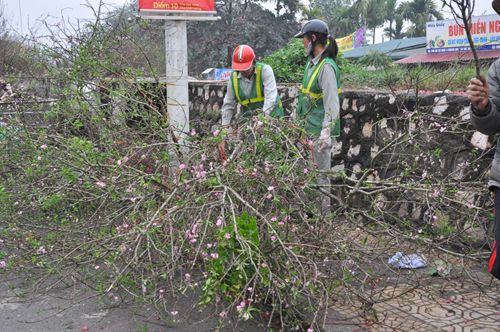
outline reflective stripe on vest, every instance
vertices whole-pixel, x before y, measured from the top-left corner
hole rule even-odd
[[[323,63],[325,62],[326,58],[325,58],[318,64],[309,81],[307,88],[304,88],[302,84],[301,84],[300,88],[302,93],[308,94],[317,99],[322,98],[323,98],[323,93],[318,93],[318,94],[310,92],[310,89]],[[306,67],[305,73],[308,73],[310,62],[309,60]],[[340,75],[339,74],[335,68],[334,68],[336,76]],[[342,93],[341,92],[341,88],[338,88],[338,94]]]
[[[233,81],[233,89],[235,93],[235,95],[237,99],[241,105],[246,105],[250,103],[254,103],[263,101],[266,99],[262,96],[261,85],[261,71],[262,67],[261,66],[257,66],[256,81],[255,80],[256,87],[256,91],[257,97],[252,99],[248,99],[242,100],[239,94],[238,80],[237,79],[238,73],[234,71],[232,76]]]

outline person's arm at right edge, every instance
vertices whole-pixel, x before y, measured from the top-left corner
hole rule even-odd
[[[232,85],[231,81],[228,81],[227,92],[224,98],[223,105],[221,109],[222,117],[222,123],[221,123],[223,127],[229,127],[232,119],[233,118],[236,107],[237,101]]]
[[[471,121],[474,127],[482,133],[488,135],[492,135],[498,133],[500,130],[500,85],[499,77],[500,71],[500,59],[492,64],[488,72],[488,77],[487,81],[482,75],[480,80],[476,78],[471,79],[470,84],[467,88],[468,99],[471,101],[470,114]]]

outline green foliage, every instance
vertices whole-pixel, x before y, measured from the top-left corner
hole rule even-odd
[[[383,68],[391,64],[393,61],[388,55],[381,53],[377,51],[371,51],[370,54],[366,55],[357,62],[365,66],[371,66],[378,69],[379,68]]]
[[[303,74],[308,57],[306,53],[301,39],[292,39],[285,47],[262,60],[265,63],[272,67],[275,75],[276,81],[279,83],[301,83]],[[349,66],[351,62],[343,57],[343,53],[338,53],[336,60],[340,70],[342,71],[344,67]]]
[[[301,39],[292,39],[285,47],[262,60],[265,63],[272,67],[275,75],[276,81],[279,83],[297,83],[301,82],[303,73],[307,59],[307,56]]]

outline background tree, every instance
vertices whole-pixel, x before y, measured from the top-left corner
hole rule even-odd
[[[376,28],[381,26],[384,24],[386,15],[386,10],[385,0],[357,0],[355,4],[360,20],[367,30],[372,30],[372,43],[375,44]]]
[[[216,9],[222,19],[215,22],[189,22],[188,27],[189,70],[192,75],[198,74],[207,68],[220,67],[231,68],[232,54],[236,46],[240,44],[247,44],[253,48],[258,58],[282,48],[298,30],[298,26],[294,19],[288,19],[284,16],[278,17],[268,10],[255,3],[249,3],[244,7],[235,3],[231,6],[226,4]]]
[[[313,18],[321,19],[325,21],[329,27],[331,34],[336,38],[344,37],[354,32],[362,26],[360,22],[358,13],[356,7],[353,6],[353,0],[335,0],[331,1],[325,0],[313,0],[310,5],[310,12],[315,11],[317,14]]]
[[[441,13],[436,7],[436,3],[432,0],[414,0],[410,2],[404,2],[398,7],[404,18],[410,22],[411,26],[407,29],[406,34],[407,37],[421,37],[426,35],[426,23],[430,21],[440,20],[444,19]]]
[[[388,27],[384,28],[384,34],[389,37],[390,40],[397,39],[401,39],[405,37],[406,36],[404,32],[403,33],[404,17],[400,14],[395,14],[394,17],[394,21],[395,25],[391,32],[391,29]]]
[[[387,33],[385,33],[389,38],[391,41],[393,38],[393,34],[394,36],[393,29],[393,23],[394,25],[396,19],[395,17],[397,14],[396,10],[397,8],[397,0],[386,0],[385,7],[386,5],[386,9],[385,12],[386,16],[385,18],[387,22],[388,20],[389,25],[387,29]]]

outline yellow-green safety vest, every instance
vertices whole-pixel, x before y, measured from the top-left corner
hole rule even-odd
[[[339,97],[339,106],[341,89],[340,72],[338,67],[334,60],[330,58],[326,58],[313,67],[310,76],[309,74],[310,60],[307,64],[304,73],[302,83],[300,88],[301,90],[299,97],[297,113],[299,119],[305,120],[305,132],[318,136],[321,132],[325,114],[323,99],[323,94],[317,85],[317,83],[319,72],[324,64],[328,63],[332,64],[335,70]],[[340,112],[339,117],[335,122],[334,127],[331,131],[331,136],[336,137],[340,136]]]
[[[241,83],[238,79],[238,71],[232,71],[230,77],[233,90],[238,101],[242,106],[241,116],[239,120],[240,124],[248,121],[251,117],[260,114],[256,110],[263,108],[265,98],[264,93],[264,85],[261,76],[261,72],[265,64],[261,63],[256,63],[256,76],[251,91],[250,96],[246,96],[241,87]],[[283,109],[279,94],[277,94],[275,106],[271,113],[271,117],[280,118],[284,116]]]

